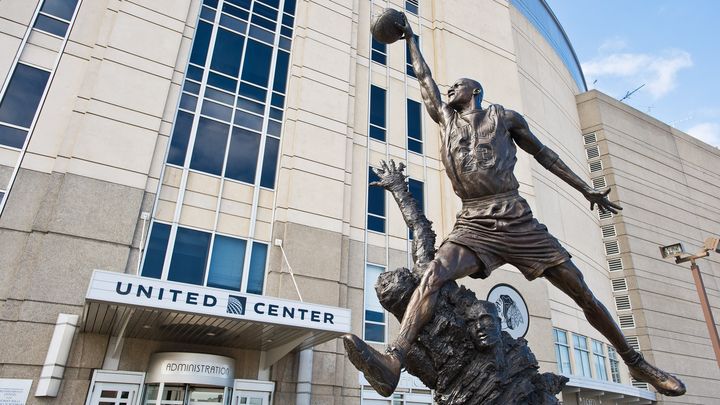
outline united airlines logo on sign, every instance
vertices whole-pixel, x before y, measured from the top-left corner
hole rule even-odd
[[[226,312],[230,314],[243,315],[245,314],[246,298],[232,295],[229,295],[227,305]]]

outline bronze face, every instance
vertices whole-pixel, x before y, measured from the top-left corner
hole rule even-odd
[[[460,111],[473,108],[474,105],[479,105],[483,95],[483,91],[481,86],[477,81],[464,78],[460,78],[448,90],[448,105],[457,111]],[[474,101],[472,97],[479,98]]]
[[[469,320],[468,325],[471,334],[474,338],[474,343],[478,350],[485,350],[493,347],[501,341],[501,324],[495,305],[488,302],[479,301],[470,308],[468,316]]]

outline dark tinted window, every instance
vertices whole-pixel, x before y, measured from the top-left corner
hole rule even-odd
[[[10,127],[0,124],[0,145],[4,145],[20,149],[23,147],[27,134],[27,130],[24,130]]]
[[[146,250],[142,273],[143,277],[161,278],[163,266],[165,260],[166,250],[171,227],[170,225],[154,222],[149,237],[148,245]]]
[[[268,245],[257,242],[253,242],[247,289],[247,293],[262,294],[264,281],[267,252]]]
[[[205,63],[208,51],[212,28],[211,24],[200,21],[195,33],[195,38],[193,44],[190,61],[192,63],[203,66]]]
[[[422,153],[422,143],[417,141],[422,141],[421,112],[421,106],[419,102],[407,99],[407,111],[408,149],[418,153]]]
[[[40,100],[45,89],[50,73],[18,62],[8,85],[4,96],[0,104],[0,122],[5,122],[27,128],[30,126],[38,108]]]
[[[372,186],[368,185],[368,229],[379,232],[385,232],[385,191],[382,187]],[[369,183],[375,182],[380,180],[378,176],[369,168]]]
[[[409,191],[417,202],[419,210],[424,213],[424,187],[423,182],[413,179],[408,180]],[[412,238],[412,233],[410,229],[408,233],[411,240]]]
[[[281,93],[285,93],[286,89],[288,69],[289,65],[289,53],[282,51],[278,51],[276,59],[276,63],[274,79],[274,90]]]
[[[41,8],[41,12],[49,14],[70,21],[74,12],[77,4],[77,0],[45,0]]]
[[[237,78],[239,72],[242,55],[244,40],[243,36],[234,33],[223,29],[218,29],[211,65],[212,69]]]
[[[372,49],[371,56],[372,60],[378,63],[385,65],[387,60],[386,54],[386,50],[387,46],[384,44],[378,41],[374,38],[372,38]]]
[[[210,233],[179,227],[178,227],[168,276],[168,280],[200,285],[204,280],[204,273],[207,262],[210,237]]]
[[[424,212],[424,186],[423,182],[413,179],[409,179],[409,191],[412,195],[417,201],[419,209]]]
[[[386,91],[383,89],[376,86],[371,86],[370,103],[370,137],[383,141],[385,140],[385,132],[386,118],[385,114],[386,104]]]
[[[207,284],[208,286],[233,290],[239,292],[242,278],[246,245],[245,240],[216,235],[213,245],[213,251]]]
[[[171,140],[170,149],[168,153],[168,163],[175,164],[180,166],[184,165],[185,158],[192,126],[193,115],[179,110],[176,120]]]
[[[267,87],[269,78],[271,58],[272,56],[272,48],[269,46],[253,40],[248,40],[247,51],[248,59],[244,65],[243,69],[242,80],[256,84],[260,86]]]
[[[37,17],[34,28],[56,35],[62,37],[64,37],[67,31],[69,24],[65,22],[40,14]]]
[[[233,132],[229,150],[225,176],[234,179],[249,183],[254,183],[260,142],[260,134],[233,126]]]
[[[408,76],[415,77],[415,73],[411,62],[409,46],[408,46],[406,42],[406,72]],[[416,35],[414,35],[414,39],[419,46],[419,37]]]
[[[190,168],[217,175],[221,174],[229,129],[229,125],[208,119],[204,118],[200,118],[196,135],[195,143],[191,160]]]
[[[384,325],[369,323],[365,323],[365,333],[364,340],[368,341],[377,342],[384,342]],[[370,313],[370,317],[371,316],[379,317],[384,314],[376,313],[375,312],[373,316],[373,311],[366,311],[366,318]]]
[[[266,141],[260,186],[268,188],[274,188],[275,183],[279,146],[279,140],[271,137],[267,137]]]

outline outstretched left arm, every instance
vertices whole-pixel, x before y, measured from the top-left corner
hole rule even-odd
[[[595,205],[597,204],[601,212],[609,211],[615,213],[622,208],[618,205],[609,201],[607,197],[610,191],[610,187],[604,190],[596,190],[586,183],[578,176],[560,159],[556,153],[546,146],[542,144],[530,130],[528,125],[524,118],[517,112],[510,110],[505,110],[504,118],[513,139],[520,148],[534,156],[537,161],[544,167],[574,188],[582,193],[585,198],[590,202],[590,209],[593,210]]]

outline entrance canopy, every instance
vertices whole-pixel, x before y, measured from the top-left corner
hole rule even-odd
[[[578,403],[597,403],[592,401],[599,399],[604,403],[609,402],[618,403],[651,404],[658,400],[656,394],[648,390],[636,388],[632,386],[582,377],[572,376],[562,391],[564,399],[577,397]]]
[[[180,342],[266,351],[264,366],[269,366],[293,350],[302,350],[333,339],[350,332],[350,309],[333,307],[252,294],[247,294],[114,272],[94,270],[87,293],[81,330],[86,333],[108,334],[123,337]]]

